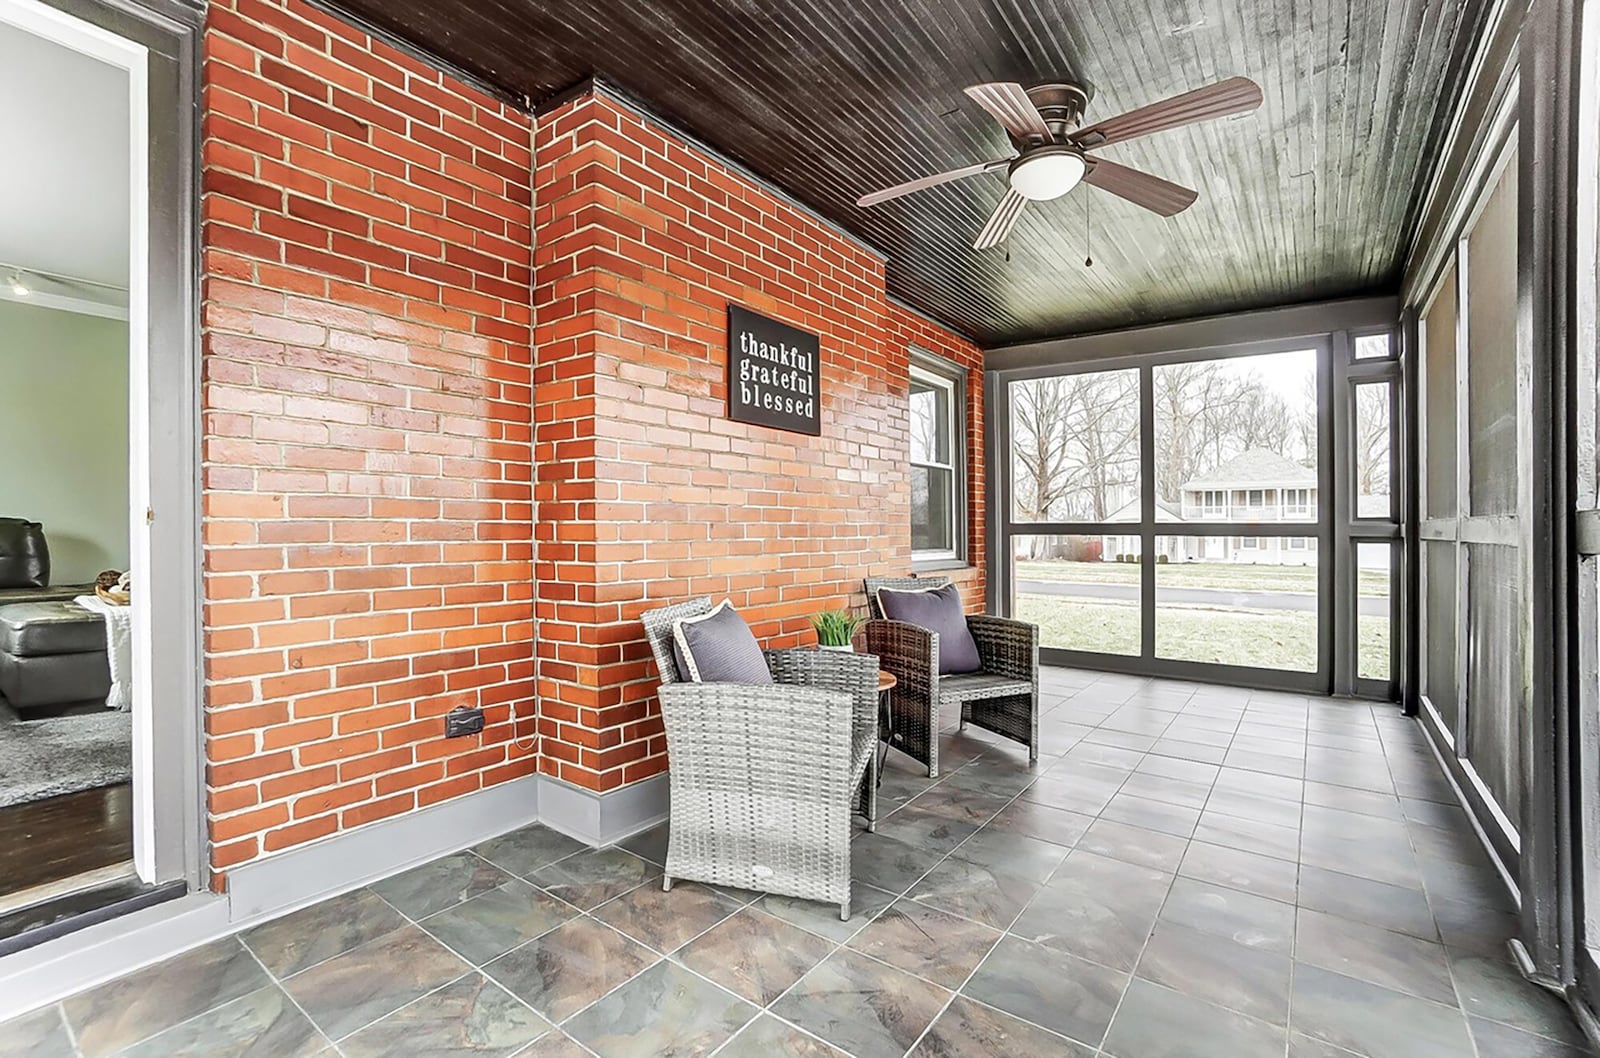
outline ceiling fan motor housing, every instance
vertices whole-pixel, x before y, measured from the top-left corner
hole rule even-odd
[[[1055,141],[1060,143],[1068,133],[1080,126],[1082,117],[1093,95],[1092,87],[1074,82],[1054,82],[1038,85],[1027,89],[1026,93],[1049,128]],[[1028,144],[1018,143],[1019,147],[1025,148]]]

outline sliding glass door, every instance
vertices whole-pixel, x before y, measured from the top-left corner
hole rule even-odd
[[[1001,468],[999,599],[1011,615],[1039,624],[1046,662],[1312,691],[1329,690],[1340,670],[1374,696],[1392,697],[1393,586],[1398,557],[1398,508],[1389,495],[1394,474],[1393,415],[1398,373],[1388,336],[1338,333],[1325,337],[1183,354],[1149,354],[1060,368],[1006,372],[998,381]],[[1344,568],[1360,600],[1348,608],[1349,635],[1336,636],[1335,574]],[[1361,467],[1346,483],[1333,472],[1334,465]],[[1345,459],[1332,458],[1336,434],[1349,446]],[[1335,655],[1336,642],[1349,641],[1345,670]]]

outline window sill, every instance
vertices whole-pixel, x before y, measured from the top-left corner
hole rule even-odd
[[[975,571],[976,568],[959,559],[942,559],[914,560],[911,567],[913,573],[918,574],[934,572],[947,573],[965,571]]]

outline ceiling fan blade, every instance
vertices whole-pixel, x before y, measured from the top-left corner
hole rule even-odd
[[[1094,148],[1202,121],[1252,110],[1261,104],[1263,97],[1258,85],[1246,77],[1234,77],[1139,108],[1080,129],[1070,137],[1079,147]]]
[[[1199,197],[1197,192],[1148,173],[1099,158],[1093,158],[1083,179],[1085,183],[1098,187],[1163,216],[1172,216],[1188,208]]]
[[[869,207],[900,196],[983,173],[1009,164],[1010,159],[1000,159],[971,165],[953,170],[920,178],[862,196],[857,202],[858,207]]]
[[[974,248],[980,250],[991,248],[1003,242],[1021,214],[1028,200],[1009,186],[1006,192],[975,241]]]
[[[1020,84],[1008,82],[982,84],[966,87],[965,93],[990,113],[1015,140],[1025,143],[1035,140],[1045,143],[1053,142],[1052,133],[1034,104]]]

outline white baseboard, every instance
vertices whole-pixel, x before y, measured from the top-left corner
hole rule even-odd
[[[599,794],[542,774],[539,795],[540,819],[545,825],[592,846],[611,844],[663,822],[668,816],[669,796],[668,774],[662,773],[618,789]]]

